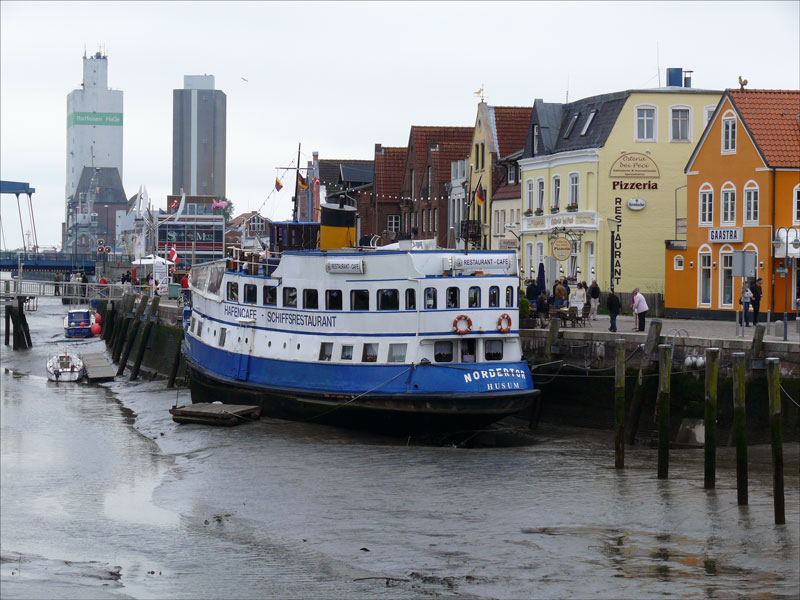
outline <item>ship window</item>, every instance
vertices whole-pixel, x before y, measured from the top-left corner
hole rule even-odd
[[[452,362],[453,358],[453,343],[450,341],[437,341],[434,345],[434,360],[437,362]]]
[[[244,303],[255,304],[257,303],[257,286],[254,284],[244,284]]]
[[[230,301],[238,302],[238,282],[228,282],[227,287],[227,299]]]
[[[461,340],[461,362],[466,363],[471,363],[476,362],[476,351],[475,340]]]
[[[378,289],[377,296],[378,310],[399,310],[399,294],[397,289]]]
[[[363,346],[362,358],[362,362],[377,362],[378,345],[373,343],[364,343]]]
[[[446,293],[446,308],[460,308],[459,289],[458,287],[448,287]]]
[[[352,360],[353,352],[353,345],[343,345],[341,351],[341,360]]]
[[[303,289],[303,308],[308,309],[319,309],[318,300],[318,289]]]
[[[297,292],[296,288],[292,287],[286,287],[283,291],[283,307],[297,307]]]
[[[202,328],[203,324],[202,321],[198,321],[197,326],[197,330],[196,334],[199,339],[202,335]]]
[[[491,286],[489,289],[489,307],[499,307],[500,303],[499,296],[499,286]]]
[[[195,330],[196,320],[192,319],[191,321],[190,330],[191,333],[194,333]]]
[[[502,340],[486,340],[485,345],[484,352],[486,360],[503,360],[503,344]]]
[[[514,290],[512,286],[508,286],[506,290],[506,307],[513,307],[514,305]]]
[[[388,354],[388,362],[393,363],[401,363],[405,362],[406,352],[407,348],[407,344],[403,343],[397,343],[395,344],[390,344]]]
[[[424,296],[424,307],[427,311],[427,309],[437,309],[437,296],[435,288],[430,287],[425,289]]]
[[[471,286],[469,290],[468,296],[469,308],[480,308],[481,304],[481,293],[480,287],[476,286]]]
[[[221,327],[219,331],[219,346],[224,347],[226,339],[227,330],[223,327]]]
[[[356,311],[369,310],[369,294],[368,290],[352,290],[350,296],[351,310]]]
[[[263,304],[273,306],[277,305],[277,286],[268,286],[264,285],[263,288]]]
[[[408,288],[405,293],[406,310],[416,310],[416,298],[414,289]]]
[[[326,290],[325,294],[326,302],[326,310],[342,310],[342,294],[341,290],[336,289],[334,290]]]
[[[332,357],[333,343],[329,342],[322,342],[320,347],[319,360],[322,361],[330,361]]]

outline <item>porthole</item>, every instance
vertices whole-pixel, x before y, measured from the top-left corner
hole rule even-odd
[[[298,342],[297,346],[297,350],[301,349],[300,348],[300,344]]]
[[[283,348],[286,349],[287,345],[285,341],[283,344]]]
[[[245,342],[247,345],[248,342],[248,338],[245,338]]]
[[[238,343],[242,342],[241,341],[241,337],[238,337],[237,340]]]
[[[268,341],[268,347],[271,347],[271,341]]]

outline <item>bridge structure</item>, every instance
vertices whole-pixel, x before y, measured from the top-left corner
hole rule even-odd
[[[25,235],[20,204],[20,195],[27,195],[29,225],[32,229],[33,237],[33,244],[31,248],[34,252],[38,250],[38,241],[36,231],[35,220],[33,210],[32,196],[35,192],[35,188],[31,187],[29,183],[12,181],[0,180],[0,194],[12,194],[16,196],[19,219],[22,236],[23,248],[27,252],[28,248],[25,239]],[[5,237],[3,231],[2,235],[3,242],[5,245]],[[2,232],[2,223],[0,220],[0,232]]]
[[[21,267],[23,272],[53,273],[61,273],[84,272],[91,276],[95,273],[97,261],[93,254],[39,253],[15,252],[0,252],[0,271],[9,272],[17,275]]]

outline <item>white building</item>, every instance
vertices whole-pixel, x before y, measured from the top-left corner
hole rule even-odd
[[[121,180],[123,172],[123,91],[108,89],[108,65],[107,56],[99,52],[92,56],[83,58],[83,81],[80,87],[67,95],[67,128],[66,201],[74,195],[84,167],[117,167]]]

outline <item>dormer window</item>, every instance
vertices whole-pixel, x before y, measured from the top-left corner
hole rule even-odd
[[[732,111],[728,111],[723,118],[722,123],[722,153],[724,154],[728,153],[732,154],[736,154],[736,118]]]
[[[563,139],[568,139],[571,133],[574,126],[578,119],[580,113],[575,113],[572,117],[569,123],[563,136]]]
[[[511,184],[516,182],[516,165],[514,164],[509,164],[508,167],[508,183]]]
[[[538,154],[539,136],[539,127],[538,125],[534,125],[533,132],[533,154],[536,155]]]
[[[595,116],[598,111],[593,109],[589,114],[580,134],[581,136],[585,136]]]

